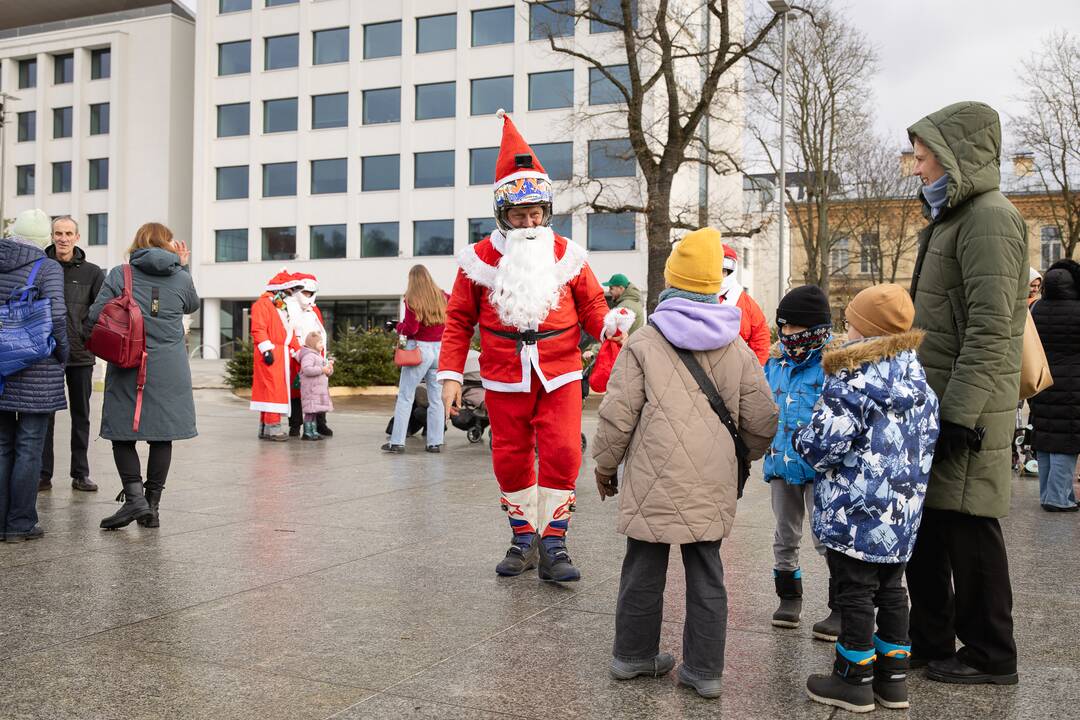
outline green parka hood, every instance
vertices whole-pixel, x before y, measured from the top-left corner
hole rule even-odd
[[[999,188],[1000,181],[1001,128],[999,114],[992,107],[980,102],[966,101],[950,105],[923,118],[908,128],[909,140],[913,142],[916,137],[933,152],[949,177],[946,208],[955,208],[971,197]],[[924,207],[924,214],[929,215],[929,205],[920,192]]]

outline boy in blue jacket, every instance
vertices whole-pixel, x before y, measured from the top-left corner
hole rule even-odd
[[[939,404],[916,354],[924,333],[910,330],[915,311],[908,293],[895,284],[874,286],[857,294],[846,310],[850,342],[824,353],[825,380],[822,397],[808,424],[793,435],[794,449],[821,473],[815,483],[813,530],[824,546],[842,620],[832,675],[810,675],[806,688],[812,700],[856,712],[873,711],[876,700],[886,708],[908,708],[906,677],[910,654],[907,595],[901,582],[916,539],[939,425]]]
[[[805,517],[812,509],[815,471],[792,450],[792,433],[809,422],[814,406],[820,397],[823,383],[822,351],[831,338],[832,318],[828,299],[820,287],[809,285],[793,289],[780,300],[776,316],[779,338],[765,367],[766,377],[780,411],[778,431],[764,461],[764,480],[770,484],[771,501],[776,523],[774,538],[774,584],[781,603],[772,618],[772,626],[794,628],[799,627],[802,604],[802,572],[799,565],[799,552]],[[830,582],[830,616],[813,626],[814,637],[835,642],[839,627],[839,616],[833,608],[832,586]],[[824,555],[824,547],[814,538],[815,550]]]

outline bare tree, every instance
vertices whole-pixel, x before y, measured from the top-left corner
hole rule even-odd
[[[735,131],[733,141],[716,141],[718,123],[741,128],[741,107],[731,109],[723,99],[736,94],[745,62],[757,51],[777,23],[776,16],[763,21],[752,31],[744,32],[741,2],[726,0],[583,0],[540,3],[562,23],[569,23],[593,33],[585,44],[554,30],[546,34],[552,52],[576,58],[589,66],[592,86],[601,86],[615,95],[616,103],[584,106],[577,121],[624,130],[629,142],[613,158],[636,162],[640,177],[631,180],[588,177],[579,179],[587,208],[596,213],[636,213],[644,216],[648,246],[648,306],[651,311],[664,284],[663,268],[670,251],[673,230],[697,228],[709,222],[708,214],[701,211],[696,191],[692,201],[674,196],[673,187],[677,177],[692,169],[724,175],[735,173],[741,136]],[[728,228],[728,234],[749,235],[761,228]]]
[[[1012,119],[1017,140],[1026,149],[1035,153],[1035,169],[1040,183],[1051,200],[1049,204],[1050,219],[1058,227],[1065,257],[1072,258],[1080,239],[1080,40],[1066,31],[1051,34],[1045,39],[1042,50],[1023,63],[1020,78],[1027,88],[1024,95],[1025,111]]]
[[[847,272],[847,267],[835,267],[851,260],[843,251],[847,236],[837,232],[830,222],[830,206],[844,194],[843,170],[852,166],[859,138],[870,125],[869,98],[869,79],[876,69],[876,53],[864,36],[848,24],[822,0],[809,1],[801,18],[789,24],[787,93],[789,107],[787,132],[789,149],[787,198],[793,223],[806,253],[805,283],[820,285],[827,293],[831,275]],[[774,172],[779,171],[779,146],[774,129],[779,123],[781,41],[773,35],[764,44],[764,61],[751,65],[756,83],[753,105],[757,121],[750,124],[750,132]]]

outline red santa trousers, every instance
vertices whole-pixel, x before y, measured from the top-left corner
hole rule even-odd
[[[581,436],[582,408],[581,380],[575,380],[551,392],[545,391],[538,377],[534,373],[529,392],[502,392],[486,390],[485,401],[491,423],[493,468],[502,493],[512,493],[538,484],[541,488],[573,491],[582,461]],[[539,479],[536,472],[536,448],[539,456]]]

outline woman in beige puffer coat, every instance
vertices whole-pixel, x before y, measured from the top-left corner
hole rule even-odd
[[[740,310],[717,303],[723,255],[719,232],[708,228],[690,234],[674,247],[664,272],[669,285],[647,325],[629,339],[617,359],[599,414],[599,426],[592,446],[601,497],[617,494],[617,467],[623,466],[617,530],[628,536],[616,616],[616,635],[611,672],[618,679],[667,673],[675,664],[671,654],[658,652],[669,545],[680,544],[686,573],[687,607],[679,681],[706,697],[719,696],[726,634],[727,606],[719,542],[730,533],[736,510],[739,471],[734,442],[672,345],[691,351],[715,385],[753,459],[761,458],[777,429],[778,411],[756,356],[740,338]]]

